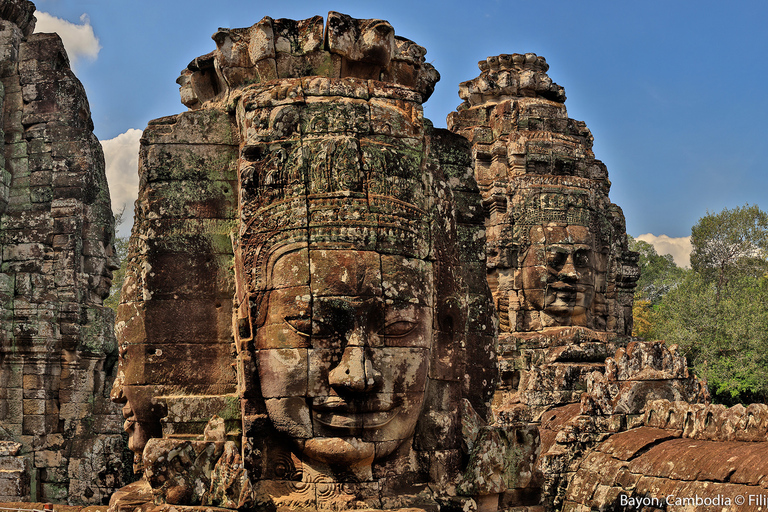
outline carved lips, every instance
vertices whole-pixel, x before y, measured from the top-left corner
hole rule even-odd
[[[311,407],[313,420],[327,427],[356,431],[363,429],[379,429],[388,424],[399,414],[400,410],[392,399],[376,398],[360,401],[350,401],[337,397],[318,397],[311,400]]]

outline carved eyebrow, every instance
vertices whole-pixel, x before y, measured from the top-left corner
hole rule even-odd
[[[388,304],[385,313],[387,321],[395,321],[398,319],[408,321],[417,321],[420,311],[424,306],[410,302],[402,301],[398,301],[391,304]]]
[[[284,322],[299,335],[305,337],[326,338],[338,333],[331,326],[321,320],[313,319],[306,315],[299,315],[295,316],[288,316],[284,317]]]

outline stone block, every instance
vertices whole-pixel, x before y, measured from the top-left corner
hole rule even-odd
[[[34,461],[34,466],[37,468],[58,468],[66,465],[67,461],[64,455],[61,451],[56,451],[47,450],[43,451],[39,451],[35,452]]]
[[[200,192],[206,193],[210,184],[221,181],[228,182],[236,180],[237,146],[233,146],[190,144],[166,144],[164,145],[151,145],[142,150],[141,156],[142,160],[141,170],[143,178],[149,183],[160,182],[184,181],[188,183],[186,187],[192,187],[192,182],[205,184],[205,188]],[[195,197],[189,197],[190,201],[194,201]]]
[[[41,399],[24,399],[23,402],[23,413],[26,415],[45,415],[48,409],[53,408],[49,406],[49,405],[47,400]]]
[[[127,345],[124,357],[125,384],[132,385],[160,384],[186,386],[210,386],[212,390],[217,385],[234,388],[235,384],[234,370],[231,365],[231,347],[230,343],[212,344],[192,344],[172,342],[168,343],[155,343],[140,345]]]
[[[100,414],[94,416],[93,432],[101,435],[110,434],[122,431],[124,422],[121,414],[112,412],[112,414]],[[117,406],[114,408],[120,410]]]
[[[130,318],[125,327],[124,338],[128,344],[141,342],[145,339],[154,344],[213,345],[223,343],[230,343],[231,316],[225,314],[226,310],[222,307],[217,310],[215,300],[180,300],[169,300],[147,301],[144,305],[120,306],[125,312],[118,311],[118,320]],[[168,319],[195,318],[197,323],[177,323]],[[124,318],[123,314],[132,314]]]
[[[29,495],[28,481],[28,477],[22,473],[18,472],[8,472],[10,473],[0,474],[0,497],[5,496],[8,502],[17,501]]]
[[[42,436],[46,434],[55,432],[58,427],[58,417],[42,415],[24,415],[22,422],[22,431],[24,435]]]
[[[17,472],[22,473],[28,470],[28,463],[26,458],[22,456],[0,456],[0,471],[3,474],[7,474],[13,472]]]
[[[237,132],[228,114],[222,111],[212,109],[191,111],[151,121],[142,136],[150,145],[157,144],[217,144],[235,146],[239,144]]]
[[[38,260],[42,260],[50,250],[45,245],[38,243],[22,243],[9,246],[3,247],[3,261],[15,261]]]
[[[12,423],[8,421],[4,421],[3,426],[4,430],[10,435],[17,439],[23,435],[23,426],[21,422],[16,423]],[[21,408],[20,403],[17,408],[19,414],[9,413],[7,417],[15,420],[21,418]],[[13,408],[9,406],[9,411]]]
[[[15,457],[19,452],[22,447],[20,443],[12,441],[0,441],[0,457]],[[8,469],[7,467],[3,469]]]
[[[145,474],[156,500],[162,503],[196,505],[201,504],[203,494],[209,489],[211,474],[215,464],[224,451],[225,442],[188,441],[152,439],[148,442],[144,452]]]
[[[68,487],[67,483],[51,482],[53,483],[43,482],[41,485],[42,495],[47,501],[56,502],[60,502],[66,500],[68,495]]]

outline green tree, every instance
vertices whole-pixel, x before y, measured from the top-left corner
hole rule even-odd
[[[657,320],[658,306],[663,296],[676,287],[683,278],[685,270],[675,264],[671,255],[659,255],[655,249],[650,243],[628,236],[630,249],[639,253],[639,259],[640,275],[634,295],[633,312],[634,321],[633,326],[633,335],[648,339],[654,338]]]
[[[121,290],[125,277],[128,259],[128,237],[116,237],[114,241],[116,256],[121,266],[113,272],[112,286],[110,290],[110,294],[104,301],[104,305],[112,309],[116,312],[120,301]],[[125,206],[119,212],[115,214],[115,227],[119,226],[123,221],[123,217]]]
[[[768,213],[763,212],[756,206],[747,205],[743,207],[737,207],[731,210],[725,209],[717,214],[706,213],[692,229],[691,240],[693,248],[691,255],[691,266],[694,271],[700,273],[716,284],[718,295],[733,277],[747,274],[755,276],[763,275],[766,271],[766,255],[768,255]]]
[[[639,256],[640,275],[634,295],[635,301],[648,301],[652,307],[660,302],[661,298],[679,283],[683,276],[684,270],[676,265],[670,254],[659,255],[653,246],[647,242],[635,239],[629,236],[629,249],[638,252]]]
[[[766,257],[768,246],[768,216],[757,207],[747,206],[704,216],[692,229],[692,243],[695,250],[691,256],[692,270],[684,272],[679,284],[665,294],[656,308],[653,327],[654,336],[681,347],[698,374],[706,379],[716,401],[729,404],[768,400],[768,264]]]

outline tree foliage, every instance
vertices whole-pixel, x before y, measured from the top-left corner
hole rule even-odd
[[[684,272],[678,285],[668,291],[655,308],[651,331],[654,336],[681,347],[698,374],[706,379],[716,400],[727,404],[768,400],[768,260],[768,215],[755,206],[747,206],[704,216],[692,229],[692,242],[694,250],[691,256],[692,269]]]
[[[651,243],[629,237],[629,249],[639,253],[639,259],[640,275],[634,295],[633,312],[633,335],[650,340],[655,337],[658,309],[659,304],[664,296],[678,285],[686,271],[675,264],[671,255],[659,255]]]
[[[737,207],[731,210],[725,209],[717,214],[708,214],[700,219],[692,229],[691,240],[693,248],[691,255],[691,266],[694,271],[701,274],[716,285],[718,294],[732,278],[749,274],[758,276],[766,272],[766,255],[768,255],[768,214],[762,211],[756,206],[747,205],[743,207]]]
[[[629,246],[631,250],[639,253],[640,276],[635,293],[635,301],[647,301],[650,307],[657,305],[663,296],[678,284],[683,276],[684,270],[676,265],[670,254],[659,255],[653,246],[647,242],[629,237]]]
[[[655,312],[650,301],[635,297],[633,304],[633,328],[632,332],[633,336],[637,336],[646,339],[653,338],[655,318]]]
[[[116,256],[120,265],[118,269],[113,272],[112,285],[109,296],[104,301],[104,305],[116,311],[120,301],[120,297],[123,283],[125,278],[128,257],[128,237],[115,237],[114,243]],[[123,215],[125,207],[124,205],[120,212],[115,214],[115,224],[117,228],[123,221]]]

